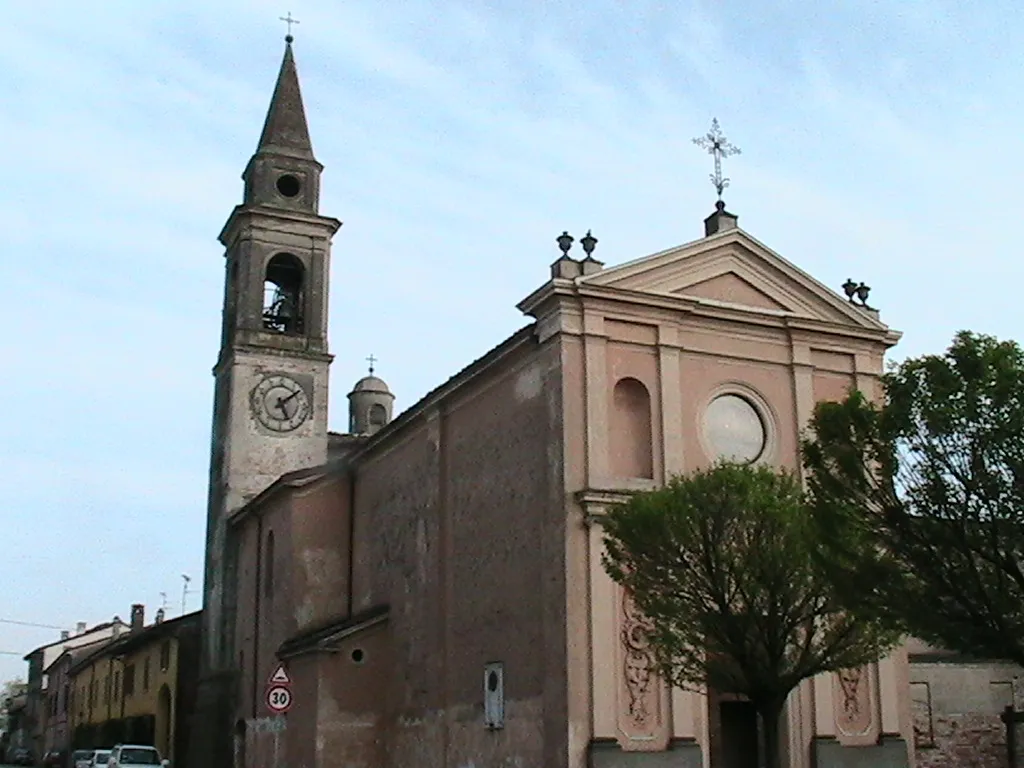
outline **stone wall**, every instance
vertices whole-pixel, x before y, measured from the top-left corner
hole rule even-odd
[[[1010,664],[970,660],[940,651],[925,649],[911,655],[910,676],[917,768],[959,768],[963,766],[982,768],[1005,768],[1007,764],[1006,731],[1000,717],[1003,708],[1014,701],[1015,694],[1020,695],[1022,669]]]

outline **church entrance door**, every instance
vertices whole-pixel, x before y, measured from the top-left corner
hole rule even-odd
[[[749,701],[719,701],[719,708],[721,743],[721,768],[759,768],[758,754],[759,748],[757,712]]]

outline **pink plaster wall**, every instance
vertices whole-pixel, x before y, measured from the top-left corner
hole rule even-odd
[[[791,369],[785,365],[769,361],[745,360],[703,353],[684,352],[681,356],[681,373],[683,409],[682,429],[686,471],[692,471],[715,462],[703,437],[703,410],[720,386],[737,385],[743,391],[760,396],[769,406],[768,418],[772,420],[777,440],[774,451],[776,465],[794,469],[798,466],[798,446],[796,413]],[[720,341],[723,351],[730,348],[730,338],[723,336]]]
[[[291,634],[329,623],[349,614],[350,516],[349,479],[345,473],[326,477],[309,486],[297,489],[292,498],[291,535],[292,551],[279,554],[279,567],[286,568],[291,564],[292,570],[288,577],[289,598],[291,613],[286,632]]]
[[[657,367],[656,347],[643,345],[611,342],[607,349],[607,386],[611,396],[609,415],[608,465],[613,478],[656,478],[661,474],[661,410],[660,383]]]

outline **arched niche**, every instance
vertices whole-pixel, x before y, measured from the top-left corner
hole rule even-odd
[[[653,479],[653,442],[651,400],[647,387],[636,378],[626,377],[618,381],[613,389],[609,439],[610,459],[610,468],[613,476],[621,478],[638,478]]]
[[[387,424],[388,416],[386,407],[378,402],[370,406],[368,412],[368,422],[371,430],[375,432]]]
[[[279,253],[272,257],[267,264],[264,281],[263,324],[265,330],[286,334],[301,334],[304,330],[305,288],[305,269],[303,263],[296,256],[286,253]]]

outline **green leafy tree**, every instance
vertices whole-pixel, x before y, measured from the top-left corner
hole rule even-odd
[[[822,561],[850,611],[886,623],[933,644],[972,655],[1024,662],[1024,352],[1016,343],[961,331],[945,353],[906,360],[884,377],[884,399],[877,406],[855,391],[844,402],[818,404],[812,421],[813,435],[804,444],[804,463],[810,472],[808,486],[822,543]]]
[[[0,705],[4,705],[5,702],[24,692],[26,685],[24,681],[20,676],[3,683],[0,687]]]
[[[780,765],[779,722],[788,694],[803,680],[824,672],[853,668],[877,660],[897,642],[899,636],[841,611],[830,585],[810,556],[815,543],[800,482],[790,474],[766,468],[723,464],[687,477],[676,477],[664,488],[638,494],[603,517],[606,549],[603,565],[613,579],[627,589],[646,620],[642,630],[655,670],[672,685],[693,690],[708,686],[719,691],[746,695],[760,715],[768,768]]]

